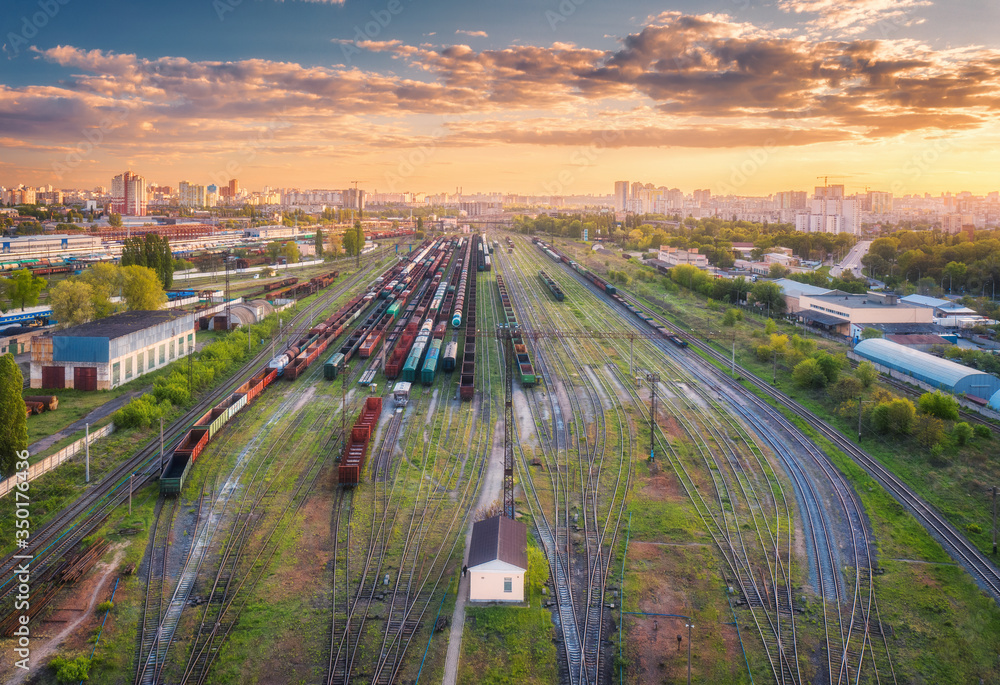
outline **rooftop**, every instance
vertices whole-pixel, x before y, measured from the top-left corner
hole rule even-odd
[[[858,294],[848,294],[836,291],[823,295],[808,295],[815,300],[854,309],[869,309],[891,307],[913,308],[916,306],[896,300],[894,296],[884,296],[876,293]]]
[[[909,304],[929,308],[933,308],[945,306],[953,304],[947,300],[926,296],[913,294],[901,298],[901,302],[905,302]]]
[[[801,295],[815,296],[839,292],[823,287],[799,282],[792,279],[781,278],[774,281],[781,289],[784,295],[793,297],[797,297]]]
[[[471,568],[495,560],[500,560],[522,569],[527,569],[527,529],[524,523],[513,520],[505,516],[497,516],[474,523],[472,537],[467,565]]]
[[[187,316],[192,316],[188,313],[168,310],[158,310],[152,311],[138,310],[121,313],[54,332],[53,337],[85,337],[114,339],[127,335]]]

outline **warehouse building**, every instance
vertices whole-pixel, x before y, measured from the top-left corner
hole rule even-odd
[[[915,306],[900,302],[897,295],[870,292],[863,294],[849,294],[837,291],[824,294],[813,295],[803,292],[798,297],[800,309],[797,313],[798,318],[805,323],[820,327],[847,336],[852,335],[852,326],[856,328],[875,323],[915,324],[931,324],[933,320],[931,309]]]
[[[488,602],[492,601],[519,602],[525,601],[524,585],[527,568],[527,529],[524,523],[513,520],[505,516],[496,516],[473,524],[472,538],[467,565],[470,578],[470,601]]]
[[[32,340],[30,374],[31,388],[74,388],[82,390],[109,390],[191,353],[195,343],[193,314],[167,310],[152,311],[130,311],[36,337]]]
[[[1000,378],[981,371],[882,339],[875,338],[861,341],[855,346],[854,351],[857,355],[889,369],[908,375],[933,387],[955,394],[965,394],[987,400],[1000,390]]]
[[[994,410],[1000,412],[1000,390],[998,390],[992,397],[989,401],[988,406],[989,408]]]

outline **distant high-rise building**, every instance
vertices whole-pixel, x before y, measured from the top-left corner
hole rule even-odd
[[[134,174],[129,170],[112,179],[110,212],[127,216],[145,216],[147,212],[147,197],[146,183],[144,178]]]
[[[693,198],[694,202],[700,205],[703,203],[709,203],[711,200],[711,189],[701,189],[693,191]]]
[[[347,209],[363,210],[365,207],[365,191],[362,189],[350,188],[342,191],[343,207]]]
[[[866,195],[865,206],[865,210],[875,214],[886,214],[892,211],[893,205],[893,194],[890,192],[876,191],[868,191]]]
[[[189,207],[202,207],[207,205],[205,187],[201,185],[191,184],[186,181],[180,181],[178,188],[179,202],[180,206]]]
[[[614,206],[616,211],[624,211],[627,209],[630,196],[629,189],[629,181],[619,181],[615,182],[614,191]]]
[[[807,191],[784,191],[776,193],[775,198],[775,205],[777,209],[798,210],[807,208]]]
[[[822,187],[815,187],[814,199],[830,199],[843,198],[845,195],[845,188],[843,184],[837,185],[829,185]]]
[[[240,189],[239,183],[237,179],[234,178],[229,181],[228,188],[228,197],[235,198],[239,195]]]

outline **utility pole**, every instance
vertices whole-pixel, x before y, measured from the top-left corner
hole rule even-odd
[[[656,412],[655,407],[656,389],[657,385],[660,381],[660,377],[658,373],[650,372],[645,375],[645,379],[649,384],[651,392],[650,425],[650,453],[649,460],[653,462],[654,456],[655,434],[655,416]]]
[[[858,441],[860,445],[862,434],[862,412],[863,402],[862,397],[859,397],[858,428]],[[995,489],[994,487],[994,500],[995,498]]]
[[[776,385],[776,360],[777,354],[776,349],[773,352],[773,366],[772,385]]]
[[[993,555],[997,555],[997,493],[998,489],[995,485],[992,489],[993,501]]]

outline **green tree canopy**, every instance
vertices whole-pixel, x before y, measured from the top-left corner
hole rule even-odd
[[[155,233],[148,233],[143,236],[127,238],[124,242],[121,260],[121,266],[130,266],[134,265],[147,267],[153,269],[165,289],[171,288],[174,268],[174,261],[168,239]]]
[[[122,218],[121,214],[115,213],[110,213],[108,221],[110,226],[115,227],[120,227],[123,225]]]
[[[23,378],[20,368],[10,353],[0,356],[0,416],[4,417],[0,424],[0,472],[6,478],[14,473],[19,451],[27,450],[28,439],[25,402],[22,396]]]
[[[324,237],[322,229],[317,227],[314,240],[315,244],[316,257],[318,258],[323,256],[324,252]]]
[[[155,272],[148,267],[134,266],[121,267],[123,297],[126,305],[126,309],[131,311],[140,310],[158,310],[166,301],[166,295]]]
[[[288,241],[281,246],[280,255],[286,258],[287,263],[298,263],[300,256],[300,252],[297,243],[294,241]]]
[[[48,283],[45,279],[35,276],[26,268],[15,272],[10,278],[6,279],[5,288],[5,293],[13,308],[19,307],[23,310],[26,306],[35,306],[38,302],[40,293]]]
[[[81,279],[69,279],[60,282],[49,291],[49,301],[52,306],[54,319],[62,326],[70,326],[84,323],[93,319],[95,310],[94,303],[94,292],[90,285]]]

